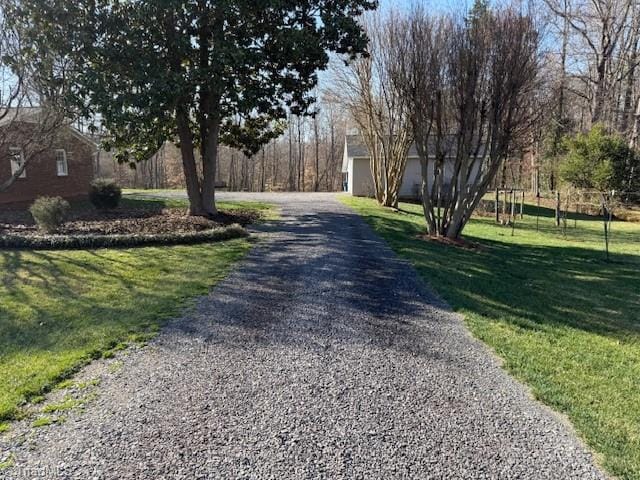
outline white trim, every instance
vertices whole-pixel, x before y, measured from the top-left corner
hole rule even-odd
[[[20,168],[25,162],[23,149],[19,147],[9,147],[9,157],[11,165],[11,174],[14,175]],[[26,178],[26,167],[19,176],[18,178]],[[16,162],[16,154],[19,154],[20,160]]]
[[[346,159],[353,160],[369,160],[370,158],[371,157],[365,156],[358,156],[352,157],[350,156]],[[409,160],[413,159],[420,160],[420,157],[416,155],[409,155],[406,157],[408,161]],[[457,157],[453,156],[445,156],[445,159],[454,159]],[[434,155],[430,155],[429,154],[428,159],[434,159],[437,157]]]
[[[68,162],[67,153],[65,149],[56,149],[55,151],[56,169],[56,173],[58,177],[64,177],[68,176]],[[58,155],[61,151],[63,157],[59,158]],[[62,163],[59,161],[62,160]],[[63,168],[59,167],[63,166]]]
[[[341,171],[344,173],[348,172],[348,163],[351,157],[349,157],[348,152],[348,147],[347,136],[345,136],[345,138],[343,152],[342,166]]]

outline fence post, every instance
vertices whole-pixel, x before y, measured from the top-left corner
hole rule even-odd
[[[516,193],[514,189],[510,193],[510,200],[511,204],[510,209],[510,218],[511,216],[513,221],[514,221],[516,216],[516,211],[515,207],[516,201]]]
[[[511,210],[510,214],[511,218],[511,222],[512,230],[511,234],[513,237],[515,233],[516,213],[516,191],[512,189],[511,196]]]
[[[556,226],[558,227],[560,226],[561,218],[560,211],[561,213],[561,195],[559,190],[557,191],[556,192],[556,201],[555,218]]]
[[[606,206],[603,202],[603,212],[604,228],[605,250],[607,262],[609,259],[609,240],[608,217],[608,211]]]
[[[495,194],[495,217],[496,223],[500,223],[499,203],[499,189],[500,188],[496,187]]]
[[[505,190],[504,188],[504,198],[502,211],[503,221],[504,223],[504,219],[507,218],[507,214],[508,210],[507,211],[509,201],[508,197],[509,193],[506,188]]]

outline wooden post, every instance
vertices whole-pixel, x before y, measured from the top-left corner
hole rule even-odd
[[[520,218],[523,219],[524,217],[524,210],[525,196],[525,192],[523,189],[521,193],[520,212]]]
[[[556,201],[555,218],[556,226],[558,227],[560,226],[561,218],[561,195],[559,190],[557,191],[556,192]]]
[[[511,221],[512,231],[511,235],[514,236],[515,230],[516,215],[515,212],[516,198],[516,194],[515,190],[512,190],[511,195],[512,200],[511,205]]]
[[[540,192],[538,191],[536,197],[537,195],[537,199],[536,218],[536,231],[539,231],[539,226],[540,206]]]
[[[504,193],[504,198],[502,212],[503,220],[503,224],[504,222],[504,221],[507,216],[508,196],[508,192],[505,188]]]
[[[515,220],[515,207],[516,201],[515,194],[516,196],[515,190],[511,190],[510,195],[510,204],[511,202],[510,209],[510,217]]]
[[[601,193],[601,197],[603,216],[604,234],[605,244],[606,260],[609,261],[609,244],[610,222],[612,218],[612,215],[608,208],[607,198],[604,193]]]
[[[608,213],[606,205],[603,204],[603,212],[604,228],[605,248],[607,262],[609,259],[609,239],[608,218]]]
[[[500,188],[496,187],[495,194],[495,217],[496,223],[500,223],[499,203],[499,189]]]

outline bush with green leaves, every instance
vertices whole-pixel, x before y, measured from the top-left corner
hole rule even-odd
[[[92,182],[90,188],[89,197],[92,204],[98,209],[114,209],[118,207],[122,194],[121,188],[112,179],[97,179]]]
[[[46,233],[55,233],[63,223],[65,217],[69,210],[70,206],[67,201],[60,197],[39,197],[34,201],[29,210],[39,229]]]
[[[562,178],[574,187],[584,189],[595,189],[601,191],[633,191],[640,188],[640,156],[634,149],[630,148],[624,139],[616,135],[608,134],[603,126],[597,124],[587,133],[579,133],[573,137],[567,137],[565,141],[566,155],[560,166],[560,173]]]

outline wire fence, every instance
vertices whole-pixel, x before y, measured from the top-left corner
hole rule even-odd
[[[602,222],[602,241],[606,258],[610,259],[610,250],[612,226],[614,221],[640,221],[640,191],[602,191],[567,188],[557,191],[549,191],[536,194],[517,188],[497,188],[483,199],[479,207],[479,213],[484,216],[493,216],[496,223],[511,227],[511,234],[515,235],[517,223],[527,215],[535,217],[535,229],[540,232],[542,219],[548,219],[550,211],[556,228],[566,237],[569,228],[578,228],[578,220],[598,221]],[[640,233],[638,239],[638,248],[640,252]],[[537,208],[526,208],[532,204]]]

